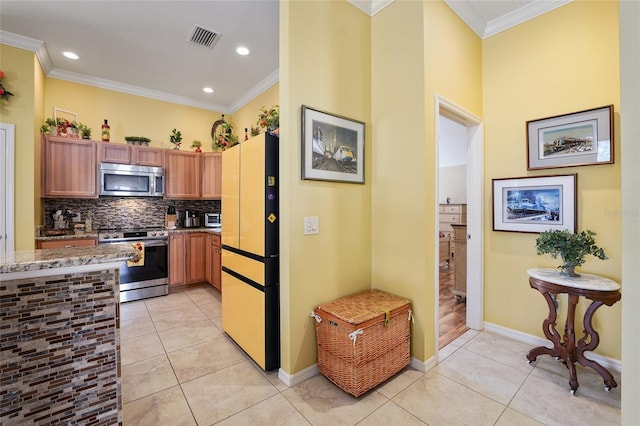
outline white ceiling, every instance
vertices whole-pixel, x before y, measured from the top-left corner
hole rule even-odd
[[[130,0],[62,1],[0,0],[0,43],[36,52],[47,76],[220,112],[231,114],[278,81],[279,3],[274,0],[210,0],[206,1],[174,0],[169,1],[147,0],[136,1]],[[571,0],[490,1],[486,0],[444,0],[480,37],[484,38],[566,3]],[[203,47],[188,40],[196,24],[220,35],[212,48]],[[350,0],[353,5],[370,16],[378,12],[394,0]],[[67,50],[75,51],[81,58],[75,62],[66,58],[61,53]],[[241,45],[248,47],[252,53],[248,56],[239,56],[234,50]],[[208,85],[216,91],[207,95],[201,89]]]

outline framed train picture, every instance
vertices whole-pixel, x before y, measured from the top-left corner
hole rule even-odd
[[[302,104],[302,179],[309,180],[318,180],[351,183],[364,183],[364,153],[365,123],[360,121],[310,108]]]
[[[603,107],[562,115],[535,120],[527,121],[527,169],[531,170],[614,163],[613,104]]]
[[[577,217],[576,203],[577,199],[577,173],[568,175],[562,175],[497,179],[492,179],[493,217],[493,231],[502,231],[538,233],[549,230],[568,230],[572,233],[576,233]]]

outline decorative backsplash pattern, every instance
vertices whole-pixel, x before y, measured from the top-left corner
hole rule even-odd
[[[122,424],[121,382],[119,361],[120,355],[120,324],[116,284],[119,279],[119,269],[100,270],[96,271],[12,280],[1,283],[2,295],[2,329],[0,365],[0,425],[51,425],[55,424],[108,426]]]
[[[221,200],[167,200],[159,198],[133,197],[103,197],[98,199],[44,199],[44,206],[45,217],[43,223],[45,229],[54,229],[54,222],[52,216],[57,210],[68,211],[75,213],[80,213],[81,217],[80,223],[84,223],[88,212],[92,212],[92,226],[93,230],[112,228],[118,228],[122,229],[144,227],[163,227],[165,222],[165,215],[169,206],[174,206],[177,211],[181,213],[185,210],[196,210],[205,213],[221,213]],[[73,227],[73,223],[69,220],[69,227]]]

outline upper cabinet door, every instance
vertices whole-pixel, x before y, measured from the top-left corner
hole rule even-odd
[[[100,142],[98,143],[99,151],[99,162],[113,163],[124,164],[130,164],[131,160],[131,151],[130,146],[121,144]]]
[[[158,148],[152,148],[140,146],[132,146],[132,164],[143,166],[149,166],[162,167],[164,164],[164,149]]]
[[[176,150],[165,150],[165,199],[180,199],[195,200],[200,198],[201,190],[201,156],[199,153],[187,152]]]
[[[222,244],[239,249],[239,233],[240,231],[239,222],[240,168],[240,149],[243,144],[240,144],[226,150],[222,154],[222,217],[224,230],[222,233]]]
[[[43,142],[42,168],[41,172],[42,182],[42,197],[61,198],[98,198],[97,183],[97,142],[88,140],[46,137]]]
[[[220,200],[222,196],[221,188],[222,186],[222,153],[202,153],[202,199]]]

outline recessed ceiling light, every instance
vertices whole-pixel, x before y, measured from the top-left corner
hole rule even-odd
[[[204,90],[203,91],[207,93],[213,93],[214,91],[215,90],[210,87],[206,87],[202,89]]]
[[[237,53],[244,56],[249,54],[250,52],[248,48],[244,47],[238,47],[236,50]]]
[[[72,52],[68,51],[64,52],[63,51],[63,55],[68,58],[71,59],[75,60],[79,59],[79,56],[76,54]]]

